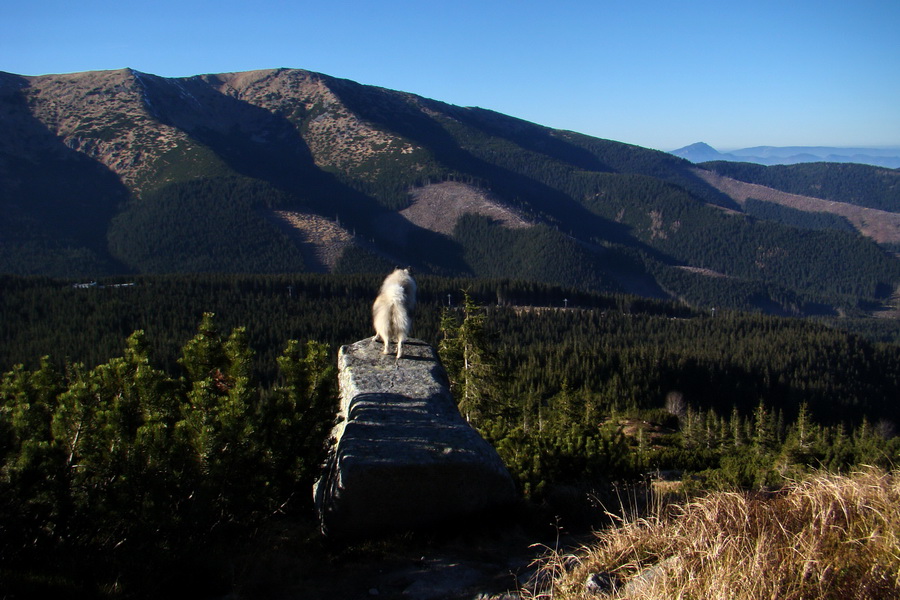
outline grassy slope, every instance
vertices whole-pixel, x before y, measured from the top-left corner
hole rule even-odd
[[[596,597],[595,589],[605,589],[606,597],[631,599],[676,598],[755,600],[762,598],[796,599],[893,598],[900,596],[900,556],[897,551],[900,534],[900,473],[870,470],[846,476],[826,474],[793,483],[772,497],[720,492],[711,494],[684,505],[659,508],[650,516],[625,522],[601,534],[575,558],[556,555],[544,568],[554,574],[551,596],[560,600]]]

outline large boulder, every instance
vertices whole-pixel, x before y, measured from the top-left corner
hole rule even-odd
[[[338,360],[341,395],[340,421],[333,431],[336,442],[323,476],[313,489],[323,531],[329,534],[352,535],[408,529],[474,513],[512,502],[515,496],[513,481],[497,453],[461,416],[449,391],[448,377],[433,348],[419,339],[405,342],[403,358],[382,354],[382,345],[368,339],[341,347]]]

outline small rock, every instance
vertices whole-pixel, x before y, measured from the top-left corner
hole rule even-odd
[[[630,596],[645,593],[654,585],[666,575],[666,571],[673,568],[678,560],[678,556],[672,556],[651,567],[646,568],[629,581],[624,590],[625,595]]]
[[[522,587],[534,593],[540,592],[552,586],[553,580],[552,572],[546,569],[533,567],[520,574],[517,578],[518,584]]]
[[[609,573],[593,573],[588,576],[584,585],[585,593],[594,595],[607,594],[615,592],[617,587],[615,576]]]

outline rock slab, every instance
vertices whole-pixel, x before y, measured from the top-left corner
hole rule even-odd
[[[412,339],[404,343],[404,356],[399,360],[392,354],[382,355],[382,344],[366,339],[340,348],[338,360],[341,394],[340,421],[332,432],[336,442],[323,476],[314,486],[314,496],[323,531],[330,535],[358,535],[403,530],[448,520],[513,502],[515,493],[513,481],[498,454],[461,416],[450,393],[447,375],[433,348],[421,340]]]

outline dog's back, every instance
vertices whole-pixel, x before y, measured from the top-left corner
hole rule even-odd
[[[373,305],[373,322],[376,333],[373,342],[380,337],[384,343],[384,354],[389,353],[389,343],[391,339],[397,339],[397,358],[402,357],[402,344],[408,337],[411,327],[412,314],[416,303],[416,285],[408,269],[395,269],[383,282],[378,296]]]

